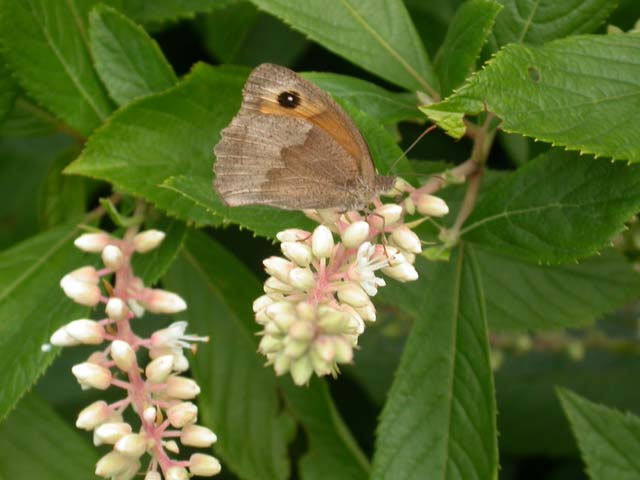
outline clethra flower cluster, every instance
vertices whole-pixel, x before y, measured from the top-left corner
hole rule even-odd
[[[421,241],[411,228],[429,217],[446,215],[449,209],[443,200],[432,195],[416,193],[404,180],[399,180],[393,190],[401,194],[411,192],[400,202],[383,204],[377,198],[374,211],[365,215],[355,211],[341,213],[336,210],[306,211],[309,217],[321,224],[311,232],[297,229],[282,230],[277,236],[284,257],[269,257],[263,263],[269,276],[264,285],[265,295],[256,299],[253,305],[256,320],[263,328],[259,351],[264,354],[279,376],[289,372],[297,385],[306,384],[314,372],[319,376],[338,373],[338,364],[352,362],[353,350],[365,328],[365,323],[376,321],[376,310],[371,299],[386,282],[377,272],[401,282],[413,281],[419,277],[414,265],[416,256],[422,252]],[[422,217],[410,223],[405,222],[406,214],[413,215],[417,212]]]
[[[97,462],[95,473],[99,476],[116,480],[133,479],[141,471],[143,455],[150,455],[144,480],[182,480],[194,476],[210,477],[220,472],[221,466],[215,457],[199,453],[193,453],[187,461],[175,460],[169,457],[169,453],[179,454],[178,440],[186,447],[209,448],[216,440],[216,435],[206,427],[196,425],[198,409],[191,401],[199,394],[200,388],[194,380],[179,375],[190,367],[183,349],[194,349],[193,343],[209,339],[185,334],[187,322],[177,322],[152,334],[149,338],[140,338],[132,332],[131,321],[148,311],[163,314],[177,313],[186,309],[186,302],[174,293],[145,287],[141,279],[135,276],[130,261],[133,253],[145,253],[157,247],[165,236],[162,231],[148,230],[137,234],[131,228],[121,240],[104,232],[83,234],[75,240],[75,245],[84,252],[100,253],[105,267],[97,271],[93,266],[84,266],[64,276],[60,284],[66,295],[79,304],[94,307],[104,303],[106,317],[100,320],[82,319],[73,320],[53,333],[50,342],[55,346],[92,345],[108,344],[102,349],[95,352],[84,362],[74,366],[72,371],[83,389],[93,388],[103,390],[113,387],[122,389],[125,397],[109,405],[100,399],[80,412],[75,426],[92,432],[95,445],[107,444],[114,448]],[[142,370],[136,353],[142,349],[147,349],[150,361]],[[105,282],[108,296],[103,295],[100,284],[102,277],[114,275],[113,287]],[[122,417],[129,406],[136,420],[137,430]]]

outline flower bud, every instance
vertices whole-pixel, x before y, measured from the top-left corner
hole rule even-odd
[[[177,313],[183,311],[187,308],[186,302],[177,294],[159,289],[147,289],[144,296],[139,301],[146,309],[153,313],[168,314]]]
[[[410,263],[404,262],[393,266],[389,266],[382,269],[382,271],[384,274],[401,282],[413,281],[418,278],[418,273],[414,267]]]
[[[271,353],[275,353],[283,349],[283,344],[281,340],[271,335],[264,335],[261,340],[258,347],[259,351],[266,354]]]
[[[192,379],[178,376],[172,376],[167,379],[166,384],[166,395],[182,400],[189,400],[195,398],[200,392],[200,388],[196,382]]]
[[[111,270],[115,271],[121,268],[125,261],[123,253],[120,248],[114,245],[107,245],[102,251],[102,260],[105,266]]]
[[[180,440],[183,445],[201,448],[208,448],[217,441],[216,435],[210,429],[198,425],[190,424],[183,427],[180,437]]]
[[[189,475],[187,471],[184,467],[178,466],[169,467],[165,473],[165,480],[189,480]]]
[[[146,452],[147,446],[147,439],[145,435],[141,434],[131,433],[120,438],[116,443],[114,447],[115,450],[129,457],[138,458]]]
[[[294,287],[293,287],[287,283],[283,282],[279,280],[275,277],[269,277],[264,285],[264,291],[268,294],[273,292],[284,293],[290,293],[294,291]]]
[[[439,197],[427,194],[423,194],[417,200],[416,204],[418,212],[423,215],[433,217],[440,217],[449,214],[449,209],[445,201]]]
[[[174,358],[173,371],[176,372],[180,373],[185,371],[189,369],[189,363],[187,359],[184,355],[185,354],[179,353],[181,354],[174,354]]]
[[[105,401],[99,400],[84,408],[79,414],[75,424],[77,428],[89,431],[94,429],[101,424],[107,421],[111,413],[111,411]]]
[[[362,243],[366,241],[369,235],[370,229],[369,223],[365,221],[357,221],[347,227],[342,234],[342,243],[348,248],[355,248],[359,247]]]
[[[191,474],[196,476],[209,477],[220,473],[221,469],[221,465],[217,458],[213,457],[213,456],[197,453],[191,455],[189,469]]]
[[[70,335],[67,331],[66,325],[56,330],[50,337],[50,343],[55,346],[64,347],[80,345],[81,343],[78,339]]]
[[[300,290],[304,291],[308,291],[315,285],[316,281],[315,277],[312,271],[308,268],[304,268],[296,267],[289,272],[289,283]]]
[[[85,362],[84,363],[78,364],[72,367],[72,372],[82,386],[103,390],[107,389],[111,384],[112,375],[109,369],[93,363]]]
[[[84,267],[64,276],[60,282],[60,285],[66,295],[74,301],[82,305],[93,307],[99,303],[101,297],[101,293],[100,289],[97,285],[99,278],[96,272],[95,280],[89,275],[84,275],[89,271],[84,269],[91,269],[95,272],[94,267]],[[80,274],[77,273],[81,270],[86,270]],[[85,281],[87,277],[91,281]]]
[[[86,233],[82,235],[75,239],[74,244],[79,249],[89,253],[99,253],[108,245],[110,238],[108,234],[103,232],[97,233]]]
[[[120,370],[127,372],[136,364],[136,354],[132,347],[125,341],[117,339],[112,342],[110,353],[113,360]]]
[[[314,341],[313,346],[314,351],[323,362],[328,363],[333,363],[335,356],[335,346],[332,338],[327,336],[321,336]]]
[[[380,221],[382,220],[380,217],[384,218],[384,227],[388,227],[398,221],[401,217],[403,209],[400,205],[396,204],[385,204],[375,210],[375,214],[371,216]],[[382,225],[379,226],[382,228]]]
[[[79,281],[84,282],[95,285],[99,284],[100,278],[95,267],[91,266],[86,266],[76,269],[67,275]]]
[[[372,322],[376,322],[376,310],[373,304],[369,302],[369,304],[363,307],[356,307],[355,309],[362,319],[366,321]]]
[[[110,320],[116,321],[120,321],[126,319],[129,313],[129,310],[125,302],[121,299],[117,297],[111,297],[107,302],[105,309],[106,313]]]
[[[344,284],[338,289],[337,294],[340,301],[345,303],[354,307],[366,307],[370,302],[369,297],[363,289],[358,285],[352,282],[349,282]]]
[[[129,467],[119,474],[111,478],[111,480],[133,480],[137,476],[139,471],[140,471],[141,465],[140,461],[136,458],[130,457],[131,461]]]
[[[273,299],[266,295],[263,295],[254,300],[253,305],[253,310],[256,314],[257,313],[265,309],[270,305],[274,303]]]
[[[302,241],[310,237],[310,233],[306,231],[298,229],[288,229],[278,233],[276,236],[279,242],[283,243],[284,242],[295,242]]]
[[[334,241],[332,233],[329,228],[323,225],[319,225],[314,231],[312,235],[312,252],[315,257],[319,259],[329,257],[333,251],[334,245]]]
[[[152,383],[163,383],[171,373],[174,363],[174,355],[163,355],[153,360],[146,366],[145,373],[148,381]]]
[[[414,232],[404,225],[402,225],[395,228],[391,236],[395,245],[402,249],[414,254],[419,254],[422,250],[421,243],[419,237]]]
[[[284,374],[288,372],[291,364],[291,359],[285,355],[278,355],[275,359],[273,364],[275,373],[279,376]]]
[[[406,211],[409,215],[413,215],[415,212],[416,208],[415,204],[411,198],[412,197],[407,197],[404,201],[404,206]]]
[[[94,432],[94,443],[97,447],[102,444],[114,444],[124,436],[131,434],[131,427],[128,423],[122,422],[104,423],[97,427]]]
[[[83,344],[97,345],[103,342],[105,333],[101,324],[93,320],[85,319],[79,319],[71,322],[64,327],[67,333],[72,337],[76,339]]]
[[[162,444],[165,449],[173,453],[177,454],[181,453],[178,445],[176,441],[172,440],[167,440],[169,441],[163,441]]]
[[[190,402],[183,402],[170,407],[167,411],[167,417],[171,425],[176,428],[181,428],[188,424],[195,422],[197,418],[198,410],[197,406]]]
[[[341,337],[335,337],[334,340],[335,355],[334,358],[337,363],[350,363],[353,359],[353,347],[346,340]]]
[[[295,265],[291,262],[281,257],[272,256],[264,260],[263,264],[267,273],[281,281],[286,283],[288,280],[289,273]]]
[[[135,251],[142,254],[154,249],[163,241],[166,236],[164,232],[158,230],[150,229],[137,234],[134,238],[133,241]]]
[[[115,451],[111,451],[101,458],[96,465],[95,474],[104,478],[113,477],[120,474],[129,468],[132,462],[130,458]]]
[[[162,480],[161,474],[156,471],[150,471],[145,475],[144,480]]]
[[[282,253],[289,259],[301,267],[307,267],[310,263],[312,259],[311,249],[305,243],[299,242],[282,242],[281,247]]]
[[[151,424],[155,423],[158,415],[158,413],[155,407],[152,406],[146,407],[143,412],[143,420]]]
[[[303,320],[298,320],[289,327],[288,335],[293,340],[307,342],[314,338],[315,332],[315,327],[313,323],[309,321]]]
[[[313,372],[313,367],[310,359],[308,356],[304,356],[293,362],[290,368],[291,375],[295,384],[300,386],[306,384],[309,380]]]
[[[309,347],[309,341],[305,340],[297,340],[289,338],[285,343],[283,353],[287,356],[291,358],[298,358],[304,355],[307,351]]]

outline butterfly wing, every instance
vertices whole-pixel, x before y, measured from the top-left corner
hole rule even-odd
[[[216,175],[215,187],[222,199],[229,205],[264,204],[290,209],[342,207],[358,203],[354,198],[359,185],[373,186],[375,173],[366,143],[351,120],[342,109],[328,94],[288,69],[270,64],[263,64],[252,71],[243,91],[243,103],[239,113],[222,133],[222,139],[215,148],[216,162],[214,168]]]

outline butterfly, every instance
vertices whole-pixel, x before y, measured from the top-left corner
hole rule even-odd
[[[292,210],[337,208],[344,211],[364,209],[378,194],[391,191],[396,177],[377,175],[365,140],[348,115],[325,91],[285,67],[267,63],[256,67],[249,76],[243,89],[243,102],[238,113],[221,133],[221,139],[214,149],[216,159],[214,189],[227,206],[259,204]]]

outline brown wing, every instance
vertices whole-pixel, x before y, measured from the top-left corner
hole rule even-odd
[[[340,106],[325,92],[288,69],[272,64],[263,64],[252,71],[243,90],[243,103],[239,113],[222,133],[222,139],[215,149],[217,160],[214,167],[217,179],[214,185],[221,197],[230,205],[261,203],[292,209],[343,206],[351,194],[349,186],[360,184],[373,187],[375,173],[368,149],[360,133]],[[300,191],[301,181],[310,192],[306,197]],[[291,190],[296,186],[298,198],[290,198]]]
[[[215,187],[219,195],[228,205],[265,204],[287,209],[299,209],[341,207],[353,203],[352,197],[357,194],[351,180],[358,177],[355,163],[348,160],[348,156],[342,147],[321,129],[309,122],[298,118],[241,112],[222,133],[222,141],[216,146]]]

